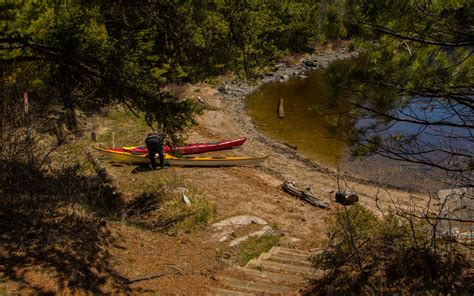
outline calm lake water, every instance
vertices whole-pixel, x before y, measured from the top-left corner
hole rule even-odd
[[[247,97],[247,102],[252,116],[263,133],[279,141],[293,146],[297,146],[297,150],[309,157],[313,158],[326,165],[334,166],[345,154],[347,150],[345,143],[335,138],[326,128],[328,117],[316,114],[312,107],[318,104],[324,104],[329,97],[322,81],[322,71],[315,70],[308,73],[308,79],[293,78],[287,81],[264,84],[259,90]],[[285,118],[278,118],[277,113],[278,102],[281,97],[284,101]]]
[[[323,104],[330,99],[330,94],[325,88],[323,80],[323,73],[320,69],[307,73],[308,79],[293,78],[287,81],[270,83],[266,84],[246,98],[250,113],[254,119],[260,131],[272,138],[292,146],[297,146],[297,150],[304,155],[330,167],[338,167],[343,171],[367,179],[397,186],[407,187],[417,190],[435,190],[447,186],[442,184],[443,176],[431,169],[410,163],[389,160],[378,156],[371,157],[367,159],[353,161],[349,159],[349,148],[344,141],[337,139],[327,128],[329,118],[323,115],[319,115],[311,108],[318,104]],[[281,97],[284,101],[285,118],[279,118],[277,112],[278,102]]]

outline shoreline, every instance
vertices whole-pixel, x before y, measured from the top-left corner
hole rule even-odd
[[[406,186],[385,183],[380,181],[370,180],[357,176],[347,172],[339,172],[334,168],[323,164],[300,153],[280,142],[265,135],[258,129],[256,124],[249,114],[245,97],[256,91],[264,84],[275,82],[282,82],[296,76],[302,79],[306,78],[306,72],[317,69],[324,69],[332,62],[357,56],[357,52],[351,52],[344,47],[322,53],[313,53],[298,59],[297,63],[290,65],[282,63],[276,65],[277,71],[266,73],[264,77],[251,84],[247,80],[237,79],[229,82],[225,82],[217,87],[220,96],[232,105],[231,111],[236,117],[240,126],[245,130],[246,134],[262,144],[268,147],[276,153],[284,155],[305,165],[315,171],[332,175],[330,176],[339,177],[352,182],[389,189],[416,192],[423,192]],[[279,175],[279,172],[268,172],[274,175]]]

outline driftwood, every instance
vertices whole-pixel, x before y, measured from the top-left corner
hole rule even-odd
[[[108,173],[106,169],[100,162],[94,154],[89,150],[87,150],[86,153],[89,159],[92,163],[97,174],[102,180],[105,183],[113,181],[113,177]]]
[[[147,280],[151,280],[168,274],[162,273],[158,273],[156,274],[148,275],[132,279],[131,279],[127,281],[126,280],[126,284],[130,284],[136,282]]]
[[[289,181],[285,181],[282,185],[283,190],[288,193],[292,195],[296,196],[309,203],[315,206],[322,208],[328,208],[329,204],[323,200],[317,197],[312,193],[310,189],[304,190],[299,189],[295,184],[294,182]]]
[[[126,283],[126,284],[130,284],[136,282],[148,280],[150,280],[163,276],[169,275],[171,273],[154,273],[156,274],[147,275],[139,277],[132,279],[127,280]],[[182,269],[176,266],[167,264],[163,264],[162,266],[167,267],[174,270],[175,272],[175,274],[180,274],[181,276],[184,272]]]
[[[287,146],[292,149],[297,150],[298,146],[297,145],[293,145],[288,143],[282,143]]]

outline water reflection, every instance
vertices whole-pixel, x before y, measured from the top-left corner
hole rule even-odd
[[[326,115],[319,115],[311,108],[316,105],[329,105],[331,98],[323,83],[323,74],[321,70],[315,70],[308,73],[308,79],[293,78],[288,81],[267,84],[248,97],[247,101],[251,115],[262,132],[275,139],[290,146],[297,146],[298,151],[308,157],[329,166],[337,166],[342,170],[366,179],[419,190],[432,190],[445,187],[446,176],[440,171],[412,163],[391,160],[377,156],[370,157],[366,159],[352,161],[349,156],[349,148],[345,142],[336,138],[334,133],[329,131],[327,125],[336,118]],[[447,139],[438,135],[452,135],[449,144],[457,149],[464,151],[472,151],[472,136],[464,130],[453,127],[441,130],[438,126],[424,128],[421,132],[420,127],[406,122],[400,122],[382,132],[395,135],[402,132],[409,135],[416,136],[422,145],[429,147],[440,144]],[[454,110],[452,114],[446,111],[446,106],[428,104],[420,97],[417,102],[394,113],[398,118],[410,120],[422,120],[428,118],[456,122],[455,114],[463,110]],[[280,98],[284,99],[285,118],[278,118],[277,112],[278,102]],[[366,123],[361,119],[357,124],[362,125]]]

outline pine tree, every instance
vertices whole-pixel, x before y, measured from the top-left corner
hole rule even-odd
[[[353,156],[362,156],[376,153],[388,158],[418,163],[440,169],[463,185],[471,185],[473,168],[474,88],[474,60],[473,56],[474,34],[474,5],[472,1],[349,1],[351,28],[360,38],[354,42],[362,54],[354,63],[334,65],[329,72],[330,84],[337,97],[335,104],[347,106],[346,102],[350,100],[350,107],[345,110],[350,122],[358,122],[345,134],[353,145]]]

